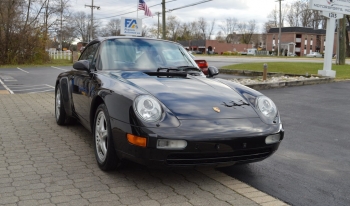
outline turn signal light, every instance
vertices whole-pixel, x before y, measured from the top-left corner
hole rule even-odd
[[[135,136],[137,135],[127,134],[127,136],[128,142],[134,145],[142,147],[146,147],[147,145],[147,139],[143,137]]]

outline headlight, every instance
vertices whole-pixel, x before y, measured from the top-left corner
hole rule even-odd
[[[265,96],[259,96],[257,100],[257,107],[263,115],[269,119],[274,119],[276,117],[277,113],[277,109],[275,105],[272,100]]]
[[[161,117],[162,113],[162,109],[157,99],[149,95],[139,95],[134,101],[134,108],[135,112],[138,116],[138,117],[147,122],[153,122],[158,121]]]

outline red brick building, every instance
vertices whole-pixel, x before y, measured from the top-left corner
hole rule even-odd
[[[204,53],[206,53],[208,50],[220,54],[224,52],[230,51],[233,52],[247,52],[247,49],[255,48],[253,44],[237,44],[221,42],[217,40],[190,40],[188,41],[179,41],[179,43],[183,45],[187,50],[192,51],[200,51]]]
[[[322,53],[325,51],[326,30],[322,29],[317,29],[301,27],[282,27],[281,30],[281,39],[282,49],[287,49],[288,45],[295,45],[295,50],[289,47],[289,51],[294,53],[299,56],[305,56],[305,55],[316,51]],[[266,37],[266,50],[271,51],[277,51],[278,47],[278,38],[279,28],[271,28],[268,33]],[[335,32],[335,38],[333,39],[334,43],[333,52],[335,55],[336,51],[337,32]]]

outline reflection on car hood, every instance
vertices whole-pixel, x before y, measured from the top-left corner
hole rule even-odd
[[[180,119],[214,119],[237,118],[259,117],[255,111],[241,95],[227,86],[215,80],[199,77],[188,76],[188,78],[165,78],[151,77],[141,72],[112,72],[111,76],[118,79],[132,83],[147,91],[158,99]]]

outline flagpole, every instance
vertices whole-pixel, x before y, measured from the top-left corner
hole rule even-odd
[[[138,17],[138,12],[139,8],[138,10],[139,4],[139,0],[135,0],[137,1],[137,19]]]

